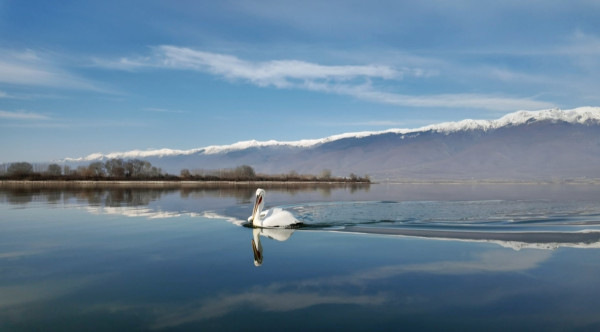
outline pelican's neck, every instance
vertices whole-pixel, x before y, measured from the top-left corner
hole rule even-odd
[[[260,194],[256,196],[256,200],[254,209],[253,214],[253,226],[261,227],[262,225],[262,219],[261,215],[264,205],[264,195]]]
[[[262,209],[262,205],[258,205],[255,211],[255,212],[253,220],[253,225],[258,227],[262,226],[262,220],[261,215]]]

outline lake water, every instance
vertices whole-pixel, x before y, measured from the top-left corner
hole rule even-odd
[[[0,189],[0,331],[216,330],[220,331],[259,330],[263,331],[354,330],[600,330],[600,187],[591,185],[418,185],[378,184],[367,186],[331,186],[267,187],[266,208],[278,206],[292,212],[304,224],[292,230],[258,230],[243,224],[251,212],[256,186],[195,189]],[[253,238],[259,239],[262,254],[256,260],[251,243]]]

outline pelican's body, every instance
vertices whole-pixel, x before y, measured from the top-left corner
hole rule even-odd
[[[267,228],[288,227],[299,222],[291,213],[280,208],[275,208],[264,211],[262,211],[264,207],[264,202],[265,190],[259,188],[256,192],[256,199],[252,215],[248,219],[254,227]]]

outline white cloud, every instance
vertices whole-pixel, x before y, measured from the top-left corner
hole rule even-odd
[[[161,108],[147,107],[149,108],[143,108],[143,111],[149,112],[162,113],[174,113],[179,114],[184,113],[188,113],[187,111],[177,110],[176,110]]]
[[[46,120],[50,119],[46,116],[41,114],[29,112],[22,111],[14,112],[0,110],[0,119],[22,120]]]
[[[356,122],[344,123],[341,125],[362,126],[376,126],[393,127],[404,126],[406,125],[406,121],[400,121],[380,120],[370,120],[372,121]]]
[[[53,87],[85,90],[104,91],[91,82],[66,71],[57,64],[49,60],[50,56],[45,59],[41,57],[36,53],[32,51],[17,52],[8,50],[0,50],[0,83],[16,85]]]
[[[341,126],[357,126],[361,127],[366,126],[370,126],[377,127],[377,126],[390,128],[394,127],[396,128],[409,126],[409,124],[415,121],[403,121],[381,120],[366,120],[362,121],[358,120],[360,121],[349,122],[331,121],[327,122],[323,121],[314,123],[317,125],[334,127]],[[419,121],[420,124],[423,121]]]
[[[572,64],[583,71],[583,72],[588,74],[591,79],[588,84],[592,87],[593,90],[597,90],[597,76],[600,63],[600,37],[577,30],[568,39],[569,43],[557,49],[558,53],[569,57]]]
[[[318,83],[312,82],[305,84],[307,89],[315,91],[320,91],[345,95],[349,95],[359,99],[400,106],[413,107],[437,107],[460,108],[475,108],[506,111],[530,109],[541,109],[552,108],[556,106],[555,104],[528,98],[517,98],[479,94],[448,94],[426,95],[406,95],[376,90],[370,84],[356,85],[338,84]]]
[[[569,42],[567,45],[557,48],[556,53],[574,56],[589,56],[600,55],[600,38],[594,35],[589,34],[584,32],[580,30],[576,30],[569,38]]]
[[[181,47],[162,45],[154,48],[152,56],[132,59],[122,58],[115,62],[95,60],[98,65],[109,68],[131,70],[147,67],[168,69],[191,70],[208,73],[231,80],[242,80],[263,87],[271,87],[306,90],[350,96],[357,99],[386,104],[409,107],[472,108],[507,111],[550,108],[555,107],[555,104],[534,99],[505,96],[500,95],[459,93],[455,94],[410,95],[389,92],[375,86],[386,81],[401,80],[406,77],[427,78],[437,74],[437,70],[418,68],[397,68],[385,65],[324,65],[303,61],[291,60],[247,61],[232,55],[207,52]],[[496,73],[496,75],[506,76],[506,73]],[[512,74],[512,78],[517,74]]]
[[[153,57],[142,57],[134,59],[122,58],[115,62],[95,60],[98,65],[111,68],[132,70],[144,67],[151,67],[177,69],[186,69],[206,72],[233,80],[244,80],[260,86],[291,87],[298,82],[320,80],[345,81],[359,78],[397,79],[402,77],[405,73],[388,66],[380,65],[338,65],[330,66],[295,60],[276,60],[251,62],[231,55],[199,51],[187,48],[164,45],[154,48]],[[422,70],[414,69],[409,72],[414,75],[424,75]]]
[[[132,71],[139,68],[143,68],[151,66],[156,66],[151,63],[153,63],[153,59],[149,57],[134,59],[125,58],[121,58],[115,61],[111,61],[98,58],[93,58],[92,61],[96,66],[114,69],[125,70]]]

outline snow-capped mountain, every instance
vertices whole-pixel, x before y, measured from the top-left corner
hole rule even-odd
[[[211,146],[189,150],[175,150],[167,149],[101,154],[93,154],[83,158],[69,158],[64,161],[71,163],[83,163],[114,158],[131,159],[135,158],[147,160],[169,172],[177,174],[181,168],[196,169],[214,169],[235,167],[244,164],[253,166],[257,172],[270,173],[286,173],[292,170],[302,173],[318,174],[322,169],[331,169],[335,175],[346,175],[351,172],[361,175],[368,174],[376,179],[425,179],[429,180],[468,179],[544,179],[600,178],[600,107],[584,107],[570,110],[521,111],[509,114],[497,120],[468,120],[436,124],[414,129],[392,129],[384,131],[349,133],[322,138],[287,142],[275,141],[246,141],[224,146]]]

